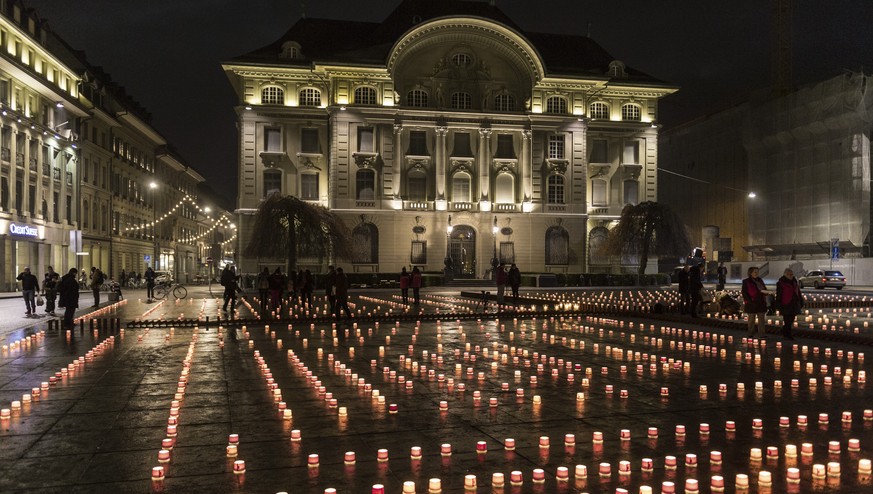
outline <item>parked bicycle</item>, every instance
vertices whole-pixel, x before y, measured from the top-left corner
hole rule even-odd
[[[179,283],[175,282],[167,282],[156,285],[154,289],[154,295],[156,299],[161,300],[168,296],[171,292],[176,299],[185,299],[187,295],[187,289]]]

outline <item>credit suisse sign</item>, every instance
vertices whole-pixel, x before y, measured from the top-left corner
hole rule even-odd
[[[10,223],[9,228],[10,234],[28,237],[35,238],[39,238],[38,229],[27,225],[23,225],[14,223]]]

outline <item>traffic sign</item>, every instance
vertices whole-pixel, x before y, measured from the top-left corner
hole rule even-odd
[[[213,262],[213,258],[211,257],[207,257],[206,259],[206,263],[211,263]]]

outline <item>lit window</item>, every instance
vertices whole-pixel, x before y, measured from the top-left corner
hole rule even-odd
[[[631,121],[641,121],[641,109],[639,105],[633,104],[626,104],[621,107],[622,115],[622,120]]]
[[[471,56],[465,53],[457,53],[452,56],[452,63],[457,67],[467,67],[472,64],[472,60]]]
[[[318,89],[310,88],[304,88],[299,93],[299,106],[305,106],[316,107],[321,106],[321,93]]]
[[[355,89],[354,94],[354,100],[355,104],[364,105],[376,105],[376,90],[371,87],[362,86]]]
[[[261,104],[284,104],[284,89],[274,86],[268,86],[262,89],[261,98]]]
[[[515,111],[515,100],[513,95],[504,93],[505,94],[499,94],[495,96],[494,103],[494,111]]]
[[[565,155],[564,146],[565,148],[565,138],[563,134],[558,135],[550,135],[548,145],[548,157],[551,159],[564,159]]]
[[[510,173],[502,173],[497,176],[495,183],[495,202],[499,204],[511,204],[515,203],[514,178]]]
[[[467,173],[460,172],[455,174],[452,180],[452,200],[455,202],[470,202],[471,178]]]
[[[548,177],[547,188],[547,202],[550,204],[564,204],[564,177],[560,175],[551,175]]]
[[[567,101],[565,98],[557,96],[552,96],[547,99],[546,109],[546,113],[557,114],[567,114]]]
[[[301,199],[306,200],[318,200],[319,192],[318,190],[319,186],[318,182],[319,174],[317,173],[305,173],[300,176],[301,195]]]
[[[374,152],[374,131],[373,127],[358,127],[358,152],[370,153]]]
[[[452,94],[451,99],[451,104],[453,109],[467,110],[472,108],[472,98],[469,93],[461,92],[457,92]]]
[[[428,94],[425,90],[415,89],[417,90],[412,90],[407,93],[407,106],[413,107],[420,108],[428,107]]]
[[[356,174],[356,200],[375,200],[375,172],[370,169],[359,169]]]
[[[281,128],[275,128],[269,127],[264,129],[264,150],[268,152],[282,152],[281,132]]]
[[[590,105],[589,110],[589,115],[591,119],[609,119],[609,108],[608,104],[601,102],[595,102]]]
[[[631,141],[625,141],[624,146],[623,158],[622,163],[629,164],[639,164],[639,146],[640,142],[636,140]]]

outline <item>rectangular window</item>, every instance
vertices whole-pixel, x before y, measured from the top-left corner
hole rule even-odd
[[[7,106],[9,102],[9,81],[4,79],[0,79],[0,103],[2,103]]]
[[[306,173],[300,176],[301,190],[301,198],[305,200],[318,200],[319,192],[318,182],[319,174],[315,173]]]
[[[501,241],[499,247],[499,261],[510,264],[515,262],[514,251],[514,242],[509,242]]]
[[[281,128],[268,128],[270,127],[264,129],[264,150],[268,152],[282,152],[281,132]]]
[[[68,224],[72,224],[73,223],[72,218],[73,207],[72,206],[72,198],[71,194],[66,196],[66,201],[65,205],[66,209],[66,220]]]
[[[36,210],[36,184],[30,184],[28,188],[28,195],[29,193],[28,201],[29,207],[28,211],[29,211],[31,215],[35,215],[37,211]]]
[[[281,193],[281,183],[282,173],[277,170],[266,170],[263,175],[264,195],[265,197],[273,193]]]
[[[497,134],[497,149],[494,157],[500,159],[512,159],[516,158],[513,142],[513,136],[509,134]]]
[[[411,264],[417,264],[422,265],[427,263],[427,245],[426,241],[412,241],[411,245],[410,260]]]
[[[470,141],[470,133],[454,133],[454,148],[451,155],[453,157],[473,157]]]
[[[548,148],[549,158],[552,159],[564,159],[565,155],[565,138],[563,134],[559,135],[553,135],[549,136]]]
[[[592,204],[595,206],[607,206],[607,182],[604,180],[596,179],[592,181]]]
[[[471,182],[469,177],[465,174],[457,174],[452,181],[452,200],[455,202],[470,202],[471,192]]]
[[[593,139],[591,145],[591,152],[590,163],[609,163],[608,152],[608,141],[605,139]]]
[[[87,182],[88,180],[90,169],[90,161],[88,158],[84,158],[84,161],[82,169],[82,178],[83,182]]]
[[[20,180],[16,180],[15,199],[15,207],[16,211],[20,214],[22,213],[23,203],[23,182]]]
[[[374,129],[371,127],[358,127],[358,152],[370,153],[374,152]]]
[[[407,154],[413,156],[428,156],[427,143],[427,136],[425,131],[411,131],[409,137],[409,146]]]
[[[309,154],[320,154],[319,133],[317,128],[303,128],[301,131],[301,152]]]
[[[639,194],[639,182],[635,180],[626,180],[624,183],[624,203],[627,204],[634,205],[638,204],[639,200],[638,196]]]
[[[621,162],[628,164],[639,164],[639,141],[634,140],[632,141],[628,141],[624,143],[623,161]]]
[[[59,206],[59,193],[54,191],[53,196],[53,218],[52,218],[55,223],[60,223]]]
[[[417,173],[408,177],[408,199],[411,201],[422,202],[427,200],[427,179],[424,173]]]

